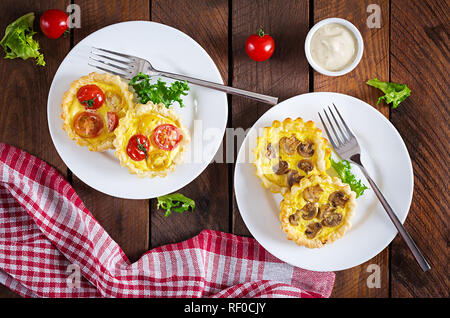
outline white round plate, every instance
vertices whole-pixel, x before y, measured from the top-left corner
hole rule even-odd
[[[287,240],[286,235],[280,228],[279,213],[279,204],[282,199],[281,195],[272,193],[261,186],[261,180],[255,176],[256,169],[251,163],[251,151],[254,147],[258,130],[271,125],[274,120],[281,121],[288,117],[314,121],[318,127],[324,131],[317,113],[332,103],[336,105],[349,126],[354,132],[362,148],[362,161],[402,222],[405,220],[411,203],[413,191],[413,172],[410,158],[404,143],[398,132],[386,118],[374,108],[366,103],[353,97],[336,93],[310,93],[291,98],[273,107],[259,118],[244,140],[239,152],[236,165],[234,183],[237,203],[242,217],[250,232],[263,247],[278,258],[297,267],[317,271],[334,271],[347,269],[361,264],[373,258],[393,240],[397,231],[371,189],[367,189],[358,199],[351,229],[340,239],[320,249],[310,249],[297,245],[292,241]],[[352,167],[353,173],[367,185],[369,184],[357,167]]]
[[[191,141],[188,151],[184,155],[184,162],[164,178],[143,179],[128,173],[128,169],[121,166],[112,149],[106,152],[91,152],[85,147],[81,147],[69,138],[62,128],[63,122],[60,117],[62,96],[73,81],[94,71],[101,72],[88,65],[88,57],[92,46],[103,48],[148,59],[155,68],[223,84],[223,80],[214,62],[203,48],[189,36],[171,27],[159,23],[144,21],[133,21],[115,24],[101,29],[89,35],[73,48],[62,62],[54,77],[49,93],[48,102],[48,122],[51,136],[58,153],[64,162],[77,177],[94,189],[116,197],[135,199],[147,199],[167,194],[176,191],[192,181],[206,168],[219,148],[225,131],[228,112],[226,93],[191,85],[188,95],[182,98],[186,107],[180,108],[177,102],[172,107],[181,117],[183,122],[190,131]],[[168,83],[173,82],[171,79],[161,78]],[[214,131],[213,137],[204,132]]]

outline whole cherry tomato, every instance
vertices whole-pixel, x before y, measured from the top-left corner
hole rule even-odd
[[[141,160],[147,159],[149,147],[149,142],[148,138],[144,135],[138,134],[139,135],[134,135],[130,138],[126,149],[128,155],[132,160],[137,161],[143,161]]]
[[[250,58],[256,61],[264,61],[271,57],[274,51],[275,47],[275,43],[273,38],[269,35],[264,33],[263,29],[260,28],[257,34],[253,34],[248,37],[246,42],[245,47],[247,53]]]
[[[49,38],[54,39],[59,38],[68,28],[68,15],[64,12],[60,10],[55,9],[51,9],[44,12],[40,19],[40,27],[45,36]]]
[[[97,109],[101,107],[104,102],[105,98],[105,96],[102,90],[96,85],[92,84],[82,86],[77,93],[77,97],[78,101],[88,109]]]
[[[173,125],[169,124],[162,124],[155,128],[153,135],[153,141],[159,148],[163,150],[170,151],[174,149],[182,139],[183,135],[179,132],[178,128]]]

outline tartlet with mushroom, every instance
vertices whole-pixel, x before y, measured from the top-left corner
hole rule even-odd
[[[102,74],[93,72],[74,81],[64,95],[62,102],[62,112],[61,117],[64,121],[63,128],[68,134],[70,138],[76,141],[78,145],[87,147],[92,151],[104,151],[113,148],[114,132],[117,127],[119,120],[124,117],[129,108],[133,108],[133,95],[128,89],[128,84],[121,80],[119,76],[114,76],[106,73]]]
[[[286,233],[289,240],[293,240],[299,245],[305,246],[309,248],[319,248],[336,240],[344,235],[347,230],[351,227],[351,222],[356,204],[356,194],[351,190],[349,185],[342,183],[340,179],[335,177],[331,177],[325,174],[319,174],[317,175],[311,175],[302,179],[298,185],[294,185],[291,190],[285,194],[280,206],[281,211],[279,216],[282,224],[281,227]]]
[[[314,122],[310,121],[304,122],[302,118],[294,119],[287,118],[282,122],[275,120],[271,127],[265,127],[262,132],[262,135],[257,138],[257,145],[253,151],[254,159],[253,163],[256,168],[256,174],[262,181],[262,185],[274,193],[285,193],[295,184],[299,183],[301,179],[310,174],[316,174],[326,170],[330,167],[330,163],[329,159],[331,152],[326,139],[322,137],[322,131],[315,126]]]

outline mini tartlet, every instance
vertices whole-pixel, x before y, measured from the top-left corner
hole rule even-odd
[[[172,110],[161,104],[156,105],[149,101],[147,104],[140,104],[131,109],[127,112],[126,116],[119,120],[119,124],[115,132],[116,137],[113,143],[116,150],[115,155],[120,161],[121,165],[128,168],[130,174],[136,174],[140,177],[164,177],[183,161],[183,153],[186,149],[190,141],[189,133],[183,124],[180,117]]]
[[[326,139],[322,137],[322,131],[315,126],[314,122],[310,121],[304,122],[302,118],[298,118],[294,120],[290,118],[286,118],[282,122],[275,120],[271,127],[264,127],[262,135],[257,138],[257,145],[253,151],[253,163],[256,168],[256,174],[261,180],[264,187],[275,193],[286,193],[294,184],[298,184],[303,177],[312,174],[316,174],[324,171],[330,167],[330,163],[329,159],[331,152]]]
[[[78,145],[87,147],[91,151],[104,151],[113,148],[113,141],[115,137],[114,131],[119,121],[133,105],[133,95],[128,89],[128,85],[118,76],[93,72],[74,81],[63,96],[61,107],[62,111],[61,117],[64,121],[63,128],[67,133],[70,138],[76,141]]]
[[[293,186],[291,190],[285,194],[280,206],[281,211],[279,216],[282,230],[287,234],[287,238],[294,241],[299,245],[305,246],[309,248],[319,248],[331,243],[344,235],[347,230],[351,227],[351,222],[356,204],[356,194],[351,190],[349,185],[342,183],[340,179],[336,177],[331,177],[325,174],[320,174],[316,175],[311,175],[302,179],[299,184]]]

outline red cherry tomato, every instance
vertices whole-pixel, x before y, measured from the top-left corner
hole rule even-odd
[[[248,37],[246,42],[245,47],[247,53],[250,58],[256,61],[264,61],[271,57],[274,51],[275,47],[275,43],[273,38],[269,35],[265,34],[263,30],[259,29],[257,34],[253,34]]]
[[[153,132],[153,141],[160,149],[169,151],[175,148],[182,139],[182,135],[178,129],[178,128],[173,125],[169,124],[162,124],[155,128]]]
[[[40,27],[45,36],[49,38],[54,39],[59,38],[68,28],[68,15],[64,12],[60,10],[55,9],[51,9],[44,12],[40,19]]]
[[[107,112],[107,113],[108,131],[111,132],[115,130],[118,124],[119,119],[117,114],[114,112]]]
[[[81,104],[82,104],[88,109],[97,109],[103,105],[105,98],[105,96],[103,92],[97,85],[90,84],[88,85],[83,86],[78,90],[77,94],[77,98]]]
[[[127,147],[127,153],[130,158],[135,161],[140,161],[146,159],[147,159],[149,147],[149,141],[147,137],[143,135],[137,134],[139,135],[133,135],[129,140]]]
[[[80,136],[86,138],[94,138],[100,135],[104,127],[104,123],[102,118],[98,114],[90,112],[80,112],[75,116],[73,124],[75,132]]]

